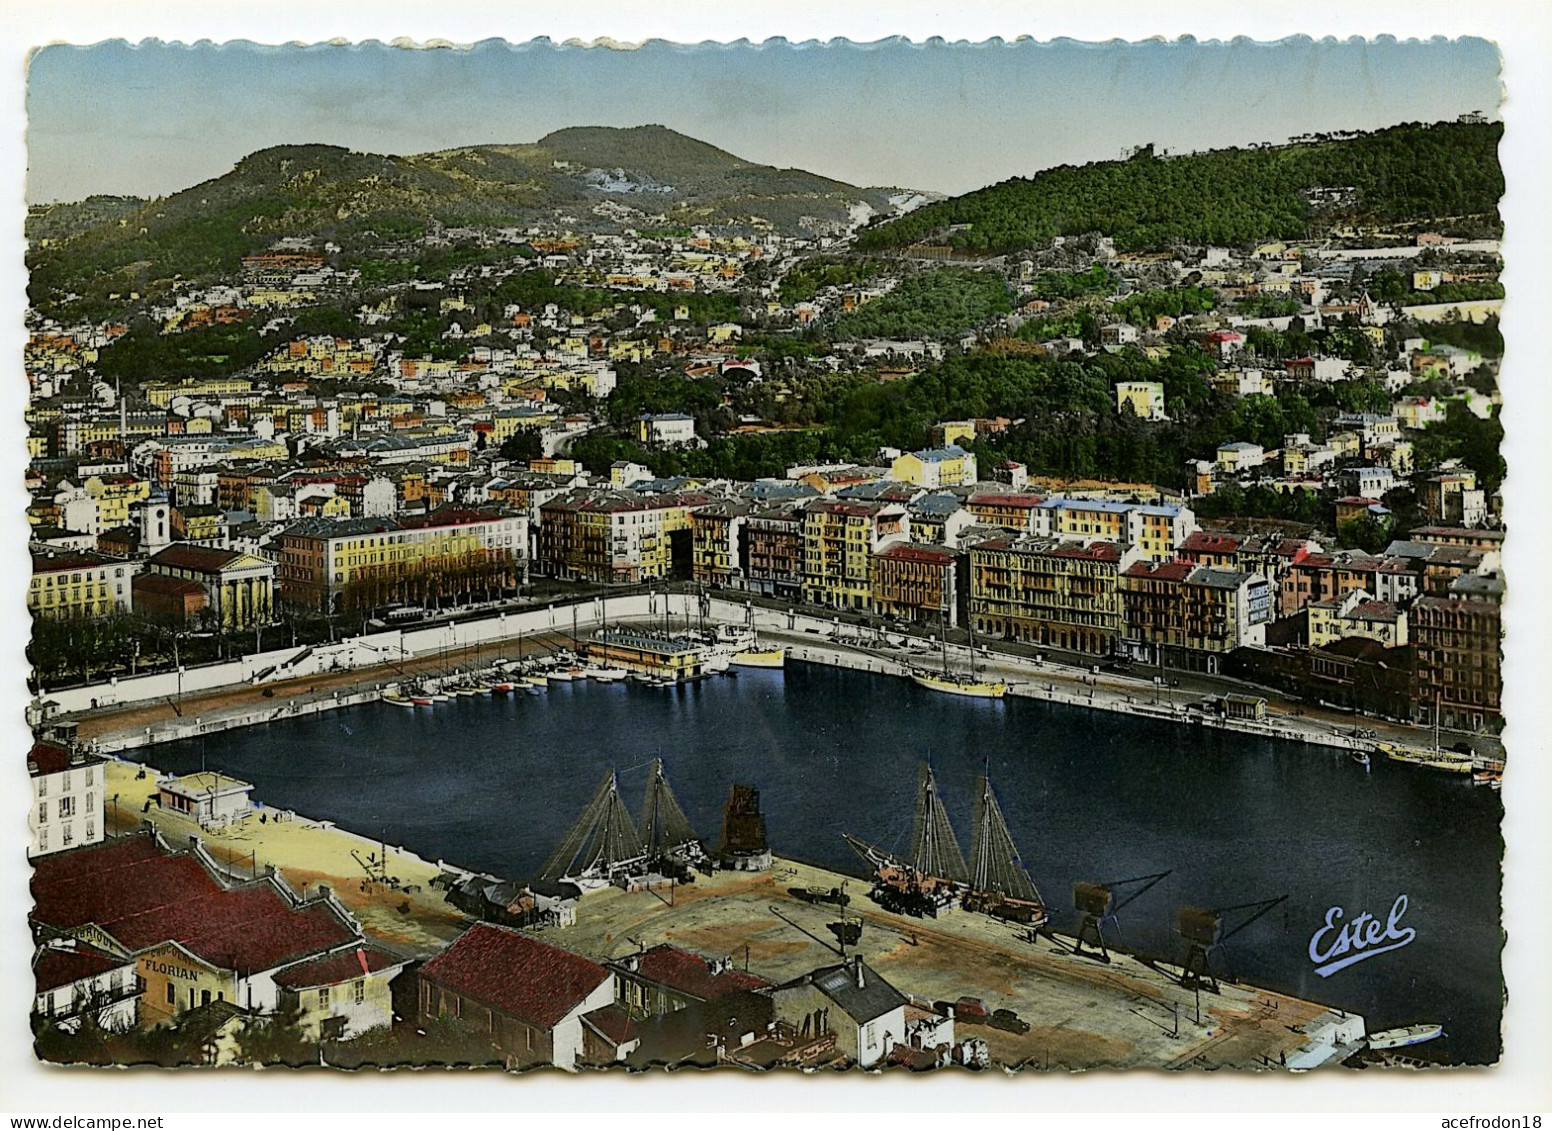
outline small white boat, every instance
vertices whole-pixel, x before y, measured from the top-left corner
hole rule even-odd
[[[436,690],[428,693],[431,700],[435,702],[449,702],[454,696],[445,690]]]
[[[545,673],[548,680],[559,682],[570,682],[574,678],[572,672],[569,668],[556,668]]]
[[[1435,1039],[1443,1034],[1442,1026],[1438,1024],[1415,1024],[1407,1026],[1378,1032],[1369,1035],[1367,1039],[1369,1047],[1375,1050],[1399,1048],[1423,1043]]]
[[[587,673],[589,678],[599,682],[608,683],[623,680],[629,675],[626,669],[615,667],[600,667],[589,668]]]
[[[539,674],[534,675],[525,675],[520,682],[525,685],[532,688],[537,689],[547,686],[547,679],[545,675]]]
[[[414,700],[409,696],[398,693],[387,693],[382,697],[383,701],[393,706],[413,709],[415,705]]]

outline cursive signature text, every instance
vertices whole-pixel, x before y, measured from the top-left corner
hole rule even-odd
[[[1311,960],[1317,964],[1315,973],[1324,978],[1361,961],[1407,946],[1417,937],[1415,928],[1401,926],[1400,921],[1408,908],[1408,896],[1402,894],[1397,897],[1384,922],[1365,911],[1343,925],[1344,911],[1340,906],[1329,907],[1322,927],[1310,938],[1308,952]]]

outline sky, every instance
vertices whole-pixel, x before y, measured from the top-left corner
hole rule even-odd
[[[799,167],[858,185],[897,186],[954,194],[1056,165],[1114,158],[1123,148],[1148,142],[1176,151],[1285,139],[1300,133],[1452,118],[1469,110],[1496,114],[1500,99],[1498,52],[1488,40],[1296,40],[1267,44],[1246,40],[1086,44],[1068,40],[945,44],[941,42],[672,44],[659,40],[631,49],[487,40],[466,48],[416,49],[381,44],[292,46],[108,41],[87,47],[52,45],[33,54],[28,75],[28,201],[78,200],[92,193],[163,196],[220,175],[251,151],[278,144],[325,143],[378,153],[413,153],[472,144],[528,142],[566,126],[662,124],[760,163]]]

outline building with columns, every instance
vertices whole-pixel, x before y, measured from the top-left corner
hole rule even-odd
[[[271,622],[274,617],[275,563],[253,555],[185,543],[174,543],[148,558],[142,578],[146,583],[158,578],[199,585],[204,592],[204,606],[224,629],[243,630]]]

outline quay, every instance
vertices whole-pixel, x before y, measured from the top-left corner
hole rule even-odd
[[[573,645],[572,624],[583,635],[604,623],[602,602],[591,599],[573,604],[557,604],[523,614],[458,622],[436,628],[359,637],[309,649],[255,672],[254,658],[219,666],[229,670],[204,675],[195,688],[174,696],[168,673],[48,694],[51,716],[76,719],[82,739],[95,741],[100,751],[115,752],[374,701],[408,678],[453,677],[486,669],[495,658],[530,657]],[[1337,749],[1364,749],[1379,741],[1427,748],[1433,732],[1384,720],[1364,719],[1361,733],[1352,716],[1305,705],[1288,704],[1268,691],[1265,719],[1210,717],[1187,708],[1188,693],[1133,676],[1027,657],[984,645],[974,657],[983,671],[1007,681],[1010,695],[1095,710]],[[752,624],[766,643],[784,646],[792,660],[908,678],[912,667],[934,667],[939,654],[922,639],[891,631],[879,637],[831,619],[714,599],[702,603],[689,595],[660,593],[612,599],[607,622],[619,633],[658,627],[664,613],[685,624]],[[970,664],[969,648],[950,644],[947,655],[961,670]],[[634,668],[630,657],[611,647],[597,657]],[[655,671],[663,666],[655,656],[646,666]],[[906,642],[906,647],[890,647],[889,637]]]
[[[978,996],[989,1010],[1011,1009],[1031,1026],[1022,1034],[961,1021],[960,1035],[983,1037],[995,1064],[1046,1069],[1113,1067],[1281,1069],[1316,1067],[1346,1058],[1365,1029],[1362,1017],[1252,986],[1224,982],[1218,995],[1185,990],[1160,967],[1114,951],[1109,965],[1074,956],[1050,937],[1027,942],[1019,926],[961,911],[926,920],[886,912],[867,899],[865,880],[779,857],[766,872],[720,871],[668,888],[604,889],[580,900],[575,926],[542,930],[545,940],[600,962],[668,941],[705,955],[724,957],[777,983],[839,959],[828,925],[840,911],[800,898],[806,888],[849,889],[848,918],[863,925],[858,943],[847,948],[909,995],[924,1003]],[[149,819],[174,844],[198,835],[209,852],[240,875],[272,865],[299,891],[327,884],[373,940],[405,957],[424,959],[443,949],[473,921],[446,902],[431,880],[458,868],[299,814],[262,810],[224,827],[203,829],[182,814],[144,804],[155,788],[158,771],[129,762],[108,762],[109,829],[128,833]]]

